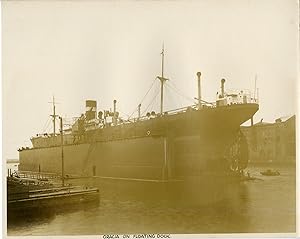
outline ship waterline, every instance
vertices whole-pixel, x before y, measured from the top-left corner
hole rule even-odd
[[[222,176],[229,174],[233,171],[239,172],[246,166],[245,162],[247,151],[246,143],[239,131],[240,125],[253,117],[258,108],[258,102],[255,95],[243,90],[236,92],[225,92],[225,79],[221,80],[220,92],[218,92],[216,102],[210,103],[202,100],[201,87],[201,72],[197,72],[198,92],[197,105],[165,112],[163,106],[164,85],[169,81],[164,75],[164,46],[161,53],[162,72],[160,76],[155,77],[160,81],[161,86],[160,99],[160,114],[153,111],[141,116],[141,104],[138,105],[138,118],[125,120],[120,117],[117,108],[117,101],[113,100],[113,110],[106,110],[97,112],[97,102],[93,100],[86,100],[86,112],[75,121],[69,129],[63,130],[62,118],[60,116],[60,134],[56,135],[55,121],[58,116],[55,112],[55,102],[53,97],[53,134],[38,135],[30,139],[34,147],[19,149],[20,170],[27,171],[38,171],[56,173],[62,173],[62,178],[69,174],[84,176],[90,176],[113,179],[144,181],[160,181],[164,182],[206,175]],[[234,157],[227,157],[230,153],[235,152]],[[233,150],[237,144],[239,150]]]
[[[176,114],[159,116],[147,120],[113,126],[86,131],[83,136],[77,141],[78,137],[72,134],[65,138],[64,145],[64,174],[87,176],[96,176],[104,178],[143,180],[175,180],[198,175],[209,174],[219,175],[230,172],[230,163],[224,159],[225,154],[234,142],[238,136],[240,125],[251,118],[259,108],[257,103],[242,103],[213,107],[207,107],[199,109],[188,108]],[[59,134],[56,140],[48,138],[48,144],[34,147],[30,149],[19,150],[20,170],[50,172],[61,173],[61,147],[58,142]]]

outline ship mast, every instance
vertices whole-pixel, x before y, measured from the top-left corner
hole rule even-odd
[[[48,103],[52,103],[53,105],[53,114],[49,116],[53,117],[53,133],[55,136],[56,132],[56,117],[58,117],[58,115],[56,113],[56,108],[55,104],[56,104],[54,96],[53,95],[53,100],[52,102],[48,102]]]
[[[63,126],[62,117],[59,117],[60,121],[60,128],[61,144],[61,158],[62,162],[61,160],[62,166],[62,185],[64,188],[64,177],[65,179],[64,172],[64,149],[63,144],[64,146],[63,131]]]
[[[164,83],[169,79],[165,78],[164,77],[164,43],[163,45],[161,54],[162,56],[162,71],[161,76],[157,76],[158,80],[159,79],[161,83],[161,100],[160,112],[161,116],[163,113],[163,89]]]

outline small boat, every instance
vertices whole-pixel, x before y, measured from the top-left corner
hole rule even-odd
[[[54,185],[50,182],[46,181],[41,181],[37,179],[24,178],[20,178],[13,176],[9,176],[7,179],[7,209],[9,216],[14,216],[16,213],[30,211],[43,210],[47,208],[54,209],[58,207],[66,207],[70,205],[87,204],[95,203],[99,203],[100,197],[100,193],[98,188],[81,186],[58,186]]]
[[[242,173],[240,177],[240,180],[243,181],[249,181],[258,180],[262,180],[262,179],[255,177],[251,176],[249,172],[247,172],[247,174]]]
[[[250,176],[242,176],[240,180],[243,181],[250,181],[258,179],[259,178],[257,178]]]
[[[278,176],[281,174],[277,171],[275,171],[268,169],[268,170],[261,172],[260,173],[265,176]]]

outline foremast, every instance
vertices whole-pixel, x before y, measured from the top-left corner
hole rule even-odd
[[[54,96],[53,95],[53,100],[52,102],[48,102],[48,103],[52,103],[53,107],[53,113],[54,114],[50,115],[53,119],[53,135],[57,134],[56,133],[56,117],[60,117],[56,114],[56,107],[55,103],[56,104]]]
[[[164,93],[163,95],[164,91],[164,83],[168,80],[170,79],[164,78],[164,45],[163,45],[161,54],[162,58],[161,64],[162,62],[162,71],[161,76],[157,76],[158,80],[159,79],[161,83],[161,95],[160,110],[160,114],[163,115],[163,99]]]

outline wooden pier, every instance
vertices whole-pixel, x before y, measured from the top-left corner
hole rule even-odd
[[[46,179],[60,179],[54,175],[48,174],[40,174],[24,172],[19,172],[17,177],[7,177],[7,206],[8,214],[10,214],[21,211],[31,211],[42,210],[46,208],[55,210],[58,207],[64,207],[70,205],[74,205],[95,202],[99,202],[100,198],[100,193],[98,188],[79,186],[63,186],[51,183],[50,181],[42,181]]]
[[[56,173],[48,173],[42,172],[44,173],[39,172],[29,171],[18,171],[18,173],[17,173],[20,178],[24,178],[39,179],[61,179],[61,175],[60,175]]]

